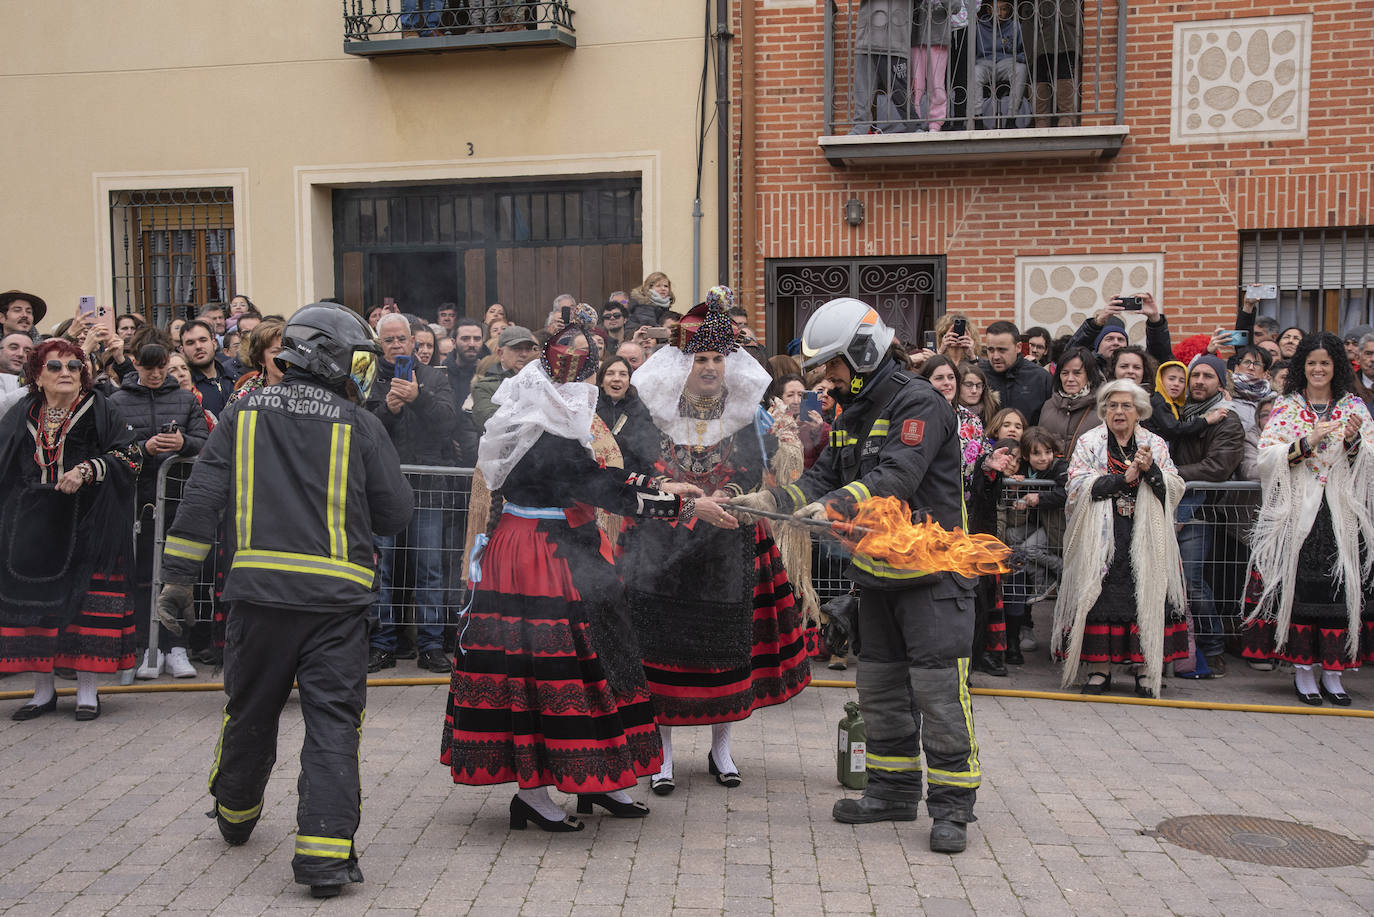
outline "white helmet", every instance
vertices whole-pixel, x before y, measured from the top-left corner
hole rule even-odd
[[[859,300],[846,297],[828,301],[812,314],[802,334],[801,349],[805,370],[823,365],[838,356],[842,356],[856,377],[872,372],[882,363],[895,336],[893,331],[882,322],[875,309]]]

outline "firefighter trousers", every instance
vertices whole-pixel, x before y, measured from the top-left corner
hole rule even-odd
[[[305,729],[298,786],[297,833],[292,867],[298,884],[342,884],[361,880],[352,841],[360,819],[359,741],[365,706],[368,650],[368,609],[316,612],[235,602],[228,618],[224,662],[224,682],[228,698],[209,782],[219,813],[239,823],[257,817],[275,760],[280,715],[296,682]]]
[[[975,615],[973,593],[946,574],[929,584],[898,590],[863,589],[860,596],[859,627],[861,640],[860,663],[856,683],[867,735],[867,796],[900,804],[914,804],[920,801],[922,788],[921,750],[925,753],[926,806],[931,816],[963,823],[974,821],[974,803],[981,776],[968,682],[969,657]]]

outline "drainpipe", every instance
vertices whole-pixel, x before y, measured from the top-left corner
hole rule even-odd
[[[729,0],[717,0],[717,21],[714,35],[717,45],[716,98],[716,113],[718,173],[718,284],[729,284],[730,252],[729,214],[730,210],[730,125],[729,59],[731,34],[729,30]],[[743,0],[747,4],[753,0]]]
[[[755,158],[755,0],[742,0],[741,15],[741,90],[740,177],[741,183],[740,216],[741,270],[739,282],[741,304],[750,311],[755,333],[760,334],[759,320],[762,309],[755,311],[756,287],[756,248],[757,226]]]

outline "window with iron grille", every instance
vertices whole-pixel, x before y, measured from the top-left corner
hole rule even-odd
[[[235,259],[233,189],[225,188],[131,190],[110,192],[112,261],[116,311],[120,314],[133,312],[163,327],[176,318],[189,318],[206,304],[227,302],[235,294]]]
[[[1353,325],[1370,323],[1374,278],[1374,226],[1304,229],[1260,230],[1243,233],[1240,239],[1240,284],[1274,284],[1277,288],[1277,298],[1260,300],[1259,314],[1276,318],[1281,327],[1296,326],[1305,330],[1338,332]]]

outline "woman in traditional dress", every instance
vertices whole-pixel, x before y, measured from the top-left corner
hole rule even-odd
[[[1374,424],[1365,405],[1354,392],[1355,378],[1340,338],[1327,333],[1305,336],[1295,351],[1284,389],[1260,435],[1257,464],[1262,486],[1262,503],[1253,534],[1243,655],[1251,660],[1281,659],[1294,664],[1296,693],[1305,704],[1320,705],[1324,698],[1341,707],[1351,702],[1341,682],[1342,672],[1374,660],[1374,616],[1371,612],[1369,545],[1374,542]]]
[[[656,772],[662,757],[650,697],[607,540],[595,523],[594,506],[625,516],[687,521],[695,518],[731,528],[736,523],[715,500],[692,498],[701,491],[683,485],[670,494],[652,486],[643,475],[603,466],[593,456],[593,439],[615,444],[596,416],[597,388],[586,381],[596,371],[599,354],[588,328],[573,324],[550,340],[542,356],[500,386],[479,450],[478,465],[489,484],[506,502],[484,554],[470,609],[463,616],[440,756],[457,783],[476,785],[516,782],[519,788],[510,805],[510,826],[523,829],[530,820],[546,831],[578,831],[584,826],[551,800],[548,786],[579,795],[577,811],[587,815],[595,803],[618,817],[643,817],[649,810],[623,792],[639,778]]]
[[[689,523],[635,526],[624,532],[622,568],[663,743],[663,766],[650,783],[657,794],[666,795],[674,789],[672,726],[712,725],[712,744],[706,767],[722,786],[737,787],[742,781],[730,750],[731,725],[761,707],[785,702],[810,681],[803,623],[776,546],[764,521],[746,525],[737,531],[720,531]],[[757,405],[771,378],[748,353],[739,349],[727,311],[734,301],[730,288],[717,287],[677,325],[669,345],[658,349],[634,374],[633,381],[662,436],[656,474],[699,487],[706,493],[726,499],[758,489],[764,480],[765,458],[754,422]]]
[[[1162,438],[1139,426],[1151,414],[1150,400],[1144,388],[1122,378],[1099,386],[1095,401],[1100,425],[1083,432],[1070,460],[1064,571],[1054,617],[1054,655],[1064,661],[1063,684],[1065,688],[1086,675],[1082,694],[1103,694],[1110,690],[1112,664],[1133,666],[1137,696],[1159,697],[1164,663],[1187,656],[1187,630],[1182,615],[1185,599],[1178,548],[1172,521],[1184,487]]]
[[[134,501],[134,482],[144,457],[118,411],[93,388],[89,363],[79,346],[59,338],[40,343],[29,356],[25,377],[31,380],[28,397],[0,420],[0,562],[0,672],[35,672],[34,697],[11,715],[14,720],[30,720],[57,709],[53,667],[75,669],[77,679],[76,719],[84,722],[100,716],[96,674],[132,668],[135,656],[134,609],[125,588],[125,562],[131,555],[129,519]]]

